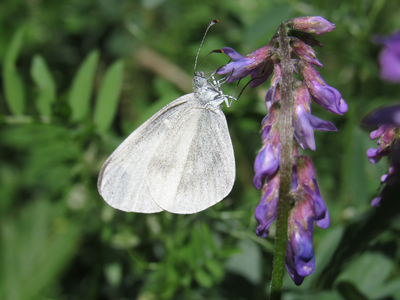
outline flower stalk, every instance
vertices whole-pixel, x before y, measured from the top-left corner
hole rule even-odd
[[[285,260],[287,240],[289,207],[291,202],[291,178],[292,170],[293,124],[292,120],[293,110],[293,102],[292,79],[293,66],[291,62],[290,49],[290,40],[287,34],[286,27],[283,22],[278,29],[279,35],[279,51],[281,63],[282,80],[280,86],[281,104],[279,125],[281,150],[280,151],[280,166],[279,173],[280,179],[279,196],[277,212],[277,223],[272,275],[271,288],[271,300],[281,299],[281,293],[284,273],[285,271]]]

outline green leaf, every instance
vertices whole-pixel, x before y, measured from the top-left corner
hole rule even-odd
[[[205,222],[202,222],[200,226],[201,237],[203,241],[204,245],[205,245],[214,253],[218,253],[217,248],[213,239],[212,234],[208,226]]]
[[[118,100],[121,89],[122,82],[123,78],[123,62],[119,60],[109,67],[106,73],[96,101],[96,105],[94,113],[94,123],[97,128],[102,131],[107,130],[110,126],[116,113]]]
[[[78,225],[59,214],[59,206],[43,201],[36,201],[22,208],[22,212],[18,218],[10,218],[1,221],[0,232],[2,239],[0,246],[0,299],[19,300],[37,299],[41,291],[51,284],[57,277],[60,272],[72,257],[79,240],[80,231]]]
[[[336,282],[338,285],[341,281],[352,283],[357,287],[359,291],[366,295],[374,295],[374,293],[379,287],[383,285],[386,280],[389,276],[394,265],[394,262],[389,259],[384,255],[378,252],[366,252],[348,265],[346,269],[338,276]]]
[[[226,264],[226,269],[234,273],[238,274],[242,276],[255,285],[259,283],[261,279],[261,253],[260,249],[256,243],[248,239],[244,239],[240,241],[238,246],[241,248],[242,252],[239,254],[230,258]]]
[[[14,35],[9,46],[6,51],[4,64],[3,69],[3,82],[5,94],[5,98],[8,106],[11,112],[16,115],[22,115],[24,112],[25,103],[24,86],[22,81],[16,69],[15,64],[22,46],[24,33],[24,28],[20,28]]]
[[[38,88],[38,94],[36,102],[36,106],[40,114],[44,116],[51,117],[51,104],[55,101],[56,93],[56,88],[54,80],[43,57],[39,55],[35,55],[32,61],[31,71],[31,76],[33,80]]]
[[[105,266],[104,271],[105,276],[110,285],[114,287],[118,287],[120,285],[122,277],[122,268],[120,264],[116,262]]]
[[[369,298],[368,298],[359,291],[356,286],[349,282],[348,282],[342,281],[344,282],[340,282],[337,286],[337,289],[342,296],[347,300],[362,300],[371,299]]]
[[[95,72],[99,56],[99,52],[97,50],[93,50],[85,59],[81,65],[73,81],[71,89],[68,100],[72,111],[71,121],[83,121],[89,114],[90,101]]]
[[[335,290],[326,291],[318,292],[314,290],[308,291],[303,291],[299,289],[304,285],[302,285],[299,287],[296,286],[295,291],[291,292],[285,292],[282,298],[284,300],[322,300],[320,299],[327,300],[348,300],[344,298]],[[269,293],[269,286],[267,290]],[[292,286],[294,285],[293,283]]]
[[[200,268],[196,270],[194,275],[197,282],[202,286],[208,288],[212,286],[213,284],[213,282],[211,276],[206,273],[203,269]]]
[[[224,274],[224,270],[223,267],[220,262],[214,259],[210,259],[205,261],[205,265],[208,270],[214,277],[214,278],[218,280],[222,278]]]

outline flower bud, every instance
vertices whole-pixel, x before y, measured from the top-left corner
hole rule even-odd
[[[297,30],[310,33],[316,33],[314,34],[320,35],[334,30],[335,28],[335,24],[331,23],[325,19],[319,16],[313,16],[309,17],[305,17],[295,18],[288,21],[287,22],[287,26],[291,29]]]
[[[314,100],[321,106],[327,110],[336,114],[342,115],[346,112],[348,108],[346,103],[339,92],[335,89],[327,85],[312,65],[308,62],[303,60],[299,60],[297,64],[304,81],[308,88]]]
[[[305,43],[300,40],[296,38],[291,37],[290,42],[291,47],[296,55],[301,59],[303,59],[319,67],[323,66],[318,60],[316,57],[315,52],[312,48]]]

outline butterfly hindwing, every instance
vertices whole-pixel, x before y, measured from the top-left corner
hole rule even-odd
[[[203,210],[215,204],[228,195],[232,188],[235,178],[235,165],[233,149],[225,117],[220,108],[213,110],[204,108],[192,107],[181,118],[167,134],[154,153],[148,166],[147,177],[147,183],[151,194],[155,202],[163,209],[173,213],[189,214]]]

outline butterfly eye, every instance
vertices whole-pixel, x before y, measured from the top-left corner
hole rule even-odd
[[[206,81],[205,78],[200,77],[196,76],[196,78],[195,76],[193,82],[195,86],[200,87],[204,85]]]

